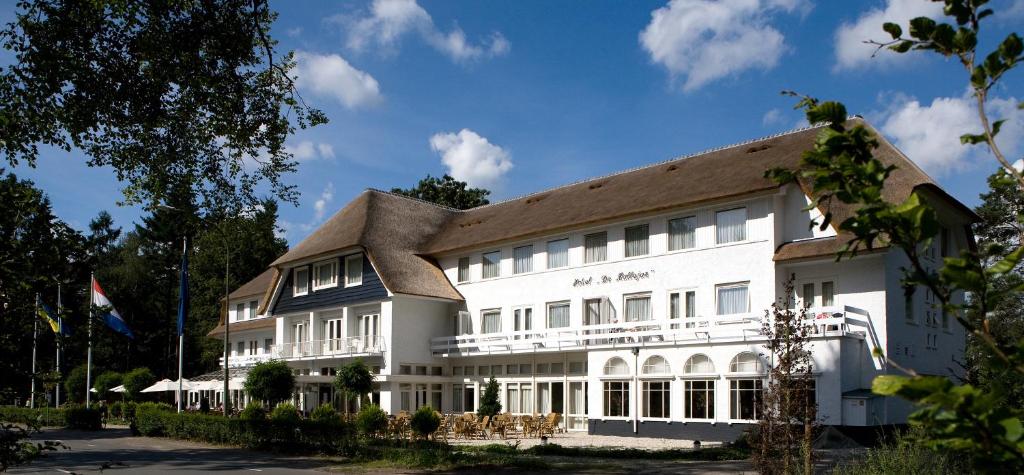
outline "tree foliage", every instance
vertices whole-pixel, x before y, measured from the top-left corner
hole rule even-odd
[[[244,385],[244,390],[253,398],[265,402],[272,408],[282,401],[290,399],[294,390],[295,382],[295,377],[290,367],[284,361],[269,361],[256,364],[248,373]]]
[[[122,384],[123,384],[123,374],[113,371],[106,371],[95,378],[93,386],[95,388],[98,399],[107,399],[110,395],[107,393],[112,389]]]
[[[362,399],[373,390],[374,376],[367,365],[359,357],[353,361],[338,368],[337,375],[334,383],[337,388],[344,393],[347,400],[357,398]]]
[[[905,287],[925,286],[942,305],[992,357],[985,362],[997,372],[1011,371],[1024,376],[1024,339],[1006,342],[993,336],[990,317],[1006,301],[1017,298],[1024,287],[1000,285],[1010,279],[1024,256],[1024,246],[1016,243],[997,259],[987,260],[976,252],[965,250],[960,256],[944,257],[941,267],[923,265],[920,253],[937,238],[941,228],[935,211],[918,191],[899,204],[882,200],[881,192],[891,170],[872,155],[877,142],[872,133],[860,123],[847,123],[845,107],[840,102],[823,102],[806,96],[798,103],[811,123],[826,123],[812,149],[803,154],[799,170],[770,170],[766,175],[780,182],[799,180],[813,191],[816,206],[828,209],[834,200],[855,207],[856,213],[837,225],[840,231],[850,233],[854,238],[837,258],[854,256],[860,247],[869,248],[882,241],[903,252],[910,264],[903,279]],[[876,378],[872,388],[877,394],[903,397],[920,407],[910,417],[911,423],[925,429],[919,442],[933,449],[956,453],[971,461],[976,471],[1024,471],[1024,409],[1004,404],[1001,397],[971,384],[957,384],[944,377],[917,374],[912,368],[902,368],[908,375],[883,375]],[[930,51],[958,59],[968,74],[982,132],[967,131],[960,139],[965,144],[986,143],[1006,174],[1024,191],[1024,176],[1011,165],[995,141],[1003,120],[990,121],[985,107],[989,90],[1024,58],[1020,37],[1012,32],[980,61],[976,61],[981,20],[994,14],[985,0],[944,0],[947,23],[923,17],[910,20],[909,37],[903,37],[903,27],[888,22],[882,28],[894,38],[878,45],[902,53],[913,50]],[[826,225],[833,215],[828,211],[821,224]],[[964,293],[970,296],[965,300],[957,298]]]
[[[281,176],[294,170],[295,163],[283,144],[297,126],[303,128],[326,122],[324,114],[304,102],[294,86],[292,53],[281,54],[269,31],[276,17],[265,0],[238,0],[149,2],[29,0],[19,2],[15,19],[0,32],[0,42],[16,62],[0,71],[0,149],[9,163],[36,163],[40,144],[84,151],[89,166],[110,166],[124,185],[125,202],[155,205],[183,189],[200,197],[198,204],[205,209],[243,209],[256,203],[256,185],[264,185],[280,200],[295,201],[294,189]]]
[[[65,396],[65,400],[70,401],[84,401],[85,397],[87,373],[87,367],[83,364],[72,369],[68,374],[64,382]]]
[[[494,416],[502,412],[502,406],[499,399],[500,387],[496,379],[492,376],[485,385],[478,409],[478,414],[482,416]]]
[[[394,188],[390,192],[411,197],[456,209],[468,209],[490,203],[487,198],[491,192],[481,188],[469,188],[467,183],[455,179],[446,174],[439,178],[428,175],[419,181],[416,187],[408,189]]]
[[[123,378],[123,384],[125,388],[124,396],[131,401],[136,401],[141,399],[142,394],[142,390],[154,384],[157,380],[150,369],[146,367],[140,367],[132,370],[125,374]]]

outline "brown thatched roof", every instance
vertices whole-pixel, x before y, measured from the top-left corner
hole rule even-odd
[[[231,332],[270,328],[275,328],[275,318],[260,318],[258,319],[230,323]],[[208,333],[208,337],[218,337],[223,334],[224,331],[223,318],[218,325]]]
[[[236,289],[229,294],[229,298],[233,299],[246,297],[263,295],[272,282],[273,270],[269,268],[251,280]]]

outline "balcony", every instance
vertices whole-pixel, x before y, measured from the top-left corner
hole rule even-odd
[[[263,353],[265,354],[249,355],[232,355],[229,359],[229,367],[233,368],[253,366],[258,363],[268,361],[272,359],[271,354]],[[223,356],[219,360],[220,367],[223,367]]]
[[[759,338],[763,314],[743,314],[738,315],[669,320],[655,320],[485,334],[480,334],[440,337],[431,339],[431,351],[436,356],[473,356],[497,354],[515,354],[595,349],[668,346],[683,344],[711,343],[753,339]],[[808,323],[813,326],[812,334],[823,336],[841,336],[850,333],[845,310],[842,306],[810,309]]]
[[[386,350],[383,336],[358,336],[345,338],[322,340],[315,340],[293,343],[277,344],[272,346],[271,355],[276,359],[328,358],[333,357],[365,356],[380,355]]]

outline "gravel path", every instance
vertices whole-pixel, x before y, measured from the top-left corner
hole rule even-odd
[[[555,435],[549,438],[548,443],[571,447],[633,448],[652,450],[692,448],[694,444],[690,440],[635,437],[625,437],[594,435],[577,432],[569,432]],[[514,444],[518,441],[520,448],[526,448],[541,444],[540,438],[529,438],[519,439],[512,437],[505,439],[496,437],[488,439],[449,439],[449,443],[456,445],[476,445],[499,444],[503,443]],[[704,446],[714,445],[705,442]]]

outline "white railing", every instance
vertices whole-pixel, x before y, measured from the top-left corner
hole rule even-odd
[[[574,350],[590,348],[606,348],[667,345],[705,341],[709,342],[757,337],[760,333],[763,314],[737,315],[666,320],[655,320],[497,333],[440,337],[431,339],[431,350],[436,355],[457,355],[506,354]],[[829,335],[846,332],[848,328],[845,319],[845,312],[841,307],[814,308],[809,312],[813,320],[814,334]]]
[[[229,359],[229,367],[241,367],[252,366],[258,363],[271,360],[271,354],[265,353],[252,355],[231,355]],[[224,358],[220,357],[219,362],[222,367]]]
[[[355,337],[321,340],[314,340],[301,342],[280,344],[273,345],[271,354],[276,358],[328,357],[369,354],[382,354],[385,350],[384,338],[380,336],[359,336]]]

